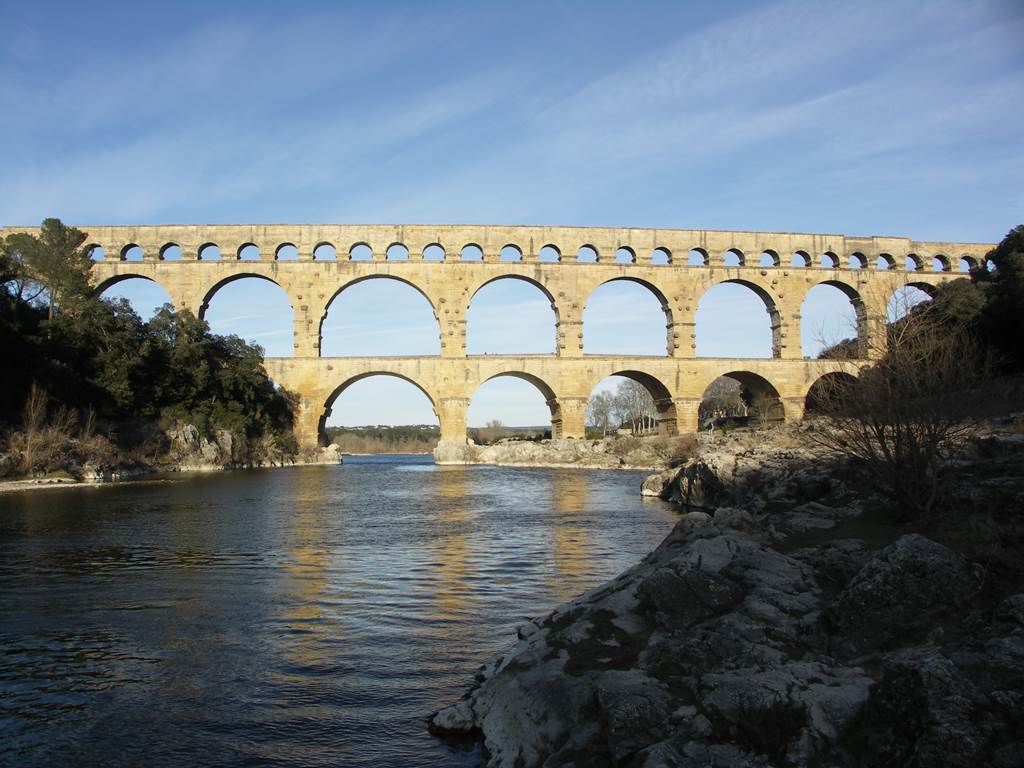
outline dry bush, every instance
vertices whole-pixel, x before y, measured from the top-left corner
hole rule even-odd
[[[643,444],[639,437],[631,435],[620,435],[613,439],[611,444],[612,454],[619,456],[625,456],[636,450]]]
[[[650,441],[650,447],[657,457],[671,466],[678,466],[699,455],[699,445],[695,435],[684,435],[674,437],[660,436]]]
[[[848,459],[865,473],[871,484],[899,506],[898,517],[907,518],[932,512],[945,481],[943,468],[964,452],[983,419],[1005,405],[1004,389],[994,378],[994,360],[964,329],[952,327],[924,310],[912,313],[892,327],[887,350],[876,363],[864,368],[857,378],[833,377],[822,386],[818,397],[820,413],[830,420],[829,428],[807,433],[812,441]]]

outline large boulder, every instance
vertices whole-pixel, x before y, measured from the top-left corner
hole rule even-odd
[[[896,642],[906,642],[922,636],[932,628],[938,618],[959,613],[982,588],[981,570],[947,547],[916,534],[910,534],[900,538],[868,560],[824,612],[825,623],[835,636],[838,651],[845,656],[854,656],[875,650],[893,647]]]

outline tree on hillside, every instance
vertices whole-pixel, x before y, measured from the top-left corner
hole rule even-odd
[[[7,247],[21,268],[18,278],[17,297],[32,302],[45,298],[48,310],[48,315],[51,320],[57,310],[72,306],[90,296],[88,276],[92,261],[83,245],[87,236],[78,229],[65,226],[59,219],[44,219],[38,236],[26,233],[18,233],[7,237]]]

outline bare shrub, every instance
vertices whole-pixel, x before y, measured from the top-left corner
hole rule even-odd
[[[699,445],[695,435],[683,435],[674,437],[662,436],[652,439],[649,445],[651,449],[657,457],[671,466],[678,466],[699,455]]]
[[[625,456],[636,450],[643,444],[639,437],[631,435],[621,435],[614,438],[611,443],[612,453],[618,456]]]
[[[861,370],[858,377],[833,377],[825,380],[819,394],[819,412],[830,420],[829,428],[807,433],[810,440],[852,461],[878,490],[899,506],[898,517],[905,518],[931,513],[946,479],[942,469],[964,452],[986,414],[1002,405],[1005,396],[993,376],[994,365],[990,355],[963,329],[942,321],[924,308],[891,326],[888,347],[877,362]]]

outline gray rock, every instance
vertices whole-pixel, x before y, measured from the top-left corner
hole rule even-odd
[[[950,549],[916,533],[901,538],[872,557],[858,572],[843,591],[839,593],[824,613],[825,624],[837,637],[840,652],[850,656],[891,647],[898,641],[906,642],[932,628],[937,617],[959,610],[980,591],[982,581],[980,571]]]
[[[642,607],[652,611],[657,624],[670,630],[684,629],[699,622],[722,613],[737,604],[744,597],[744,590],[732,581],[718,574],[685,564],[673,564],[654,571],[639,584],[639,593]]]
[[[596,688],[596,692],[606,735],[608,751],[617,765],[629,756],[667,737],[671,730],[669,715],[672,698],[665,685],[637,671],[611,671],[601,676]]]
[[[468,700],[463,699],[450,706],[435,712],[428,720],[428,729],[432,734],[444,736],[457,735],[468,735],[476,731],[476,724],[471,704]]]

